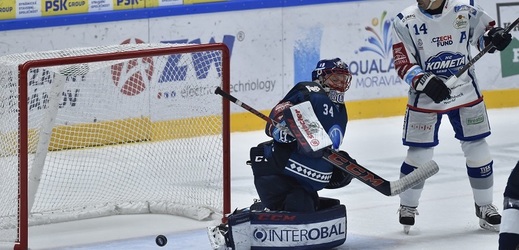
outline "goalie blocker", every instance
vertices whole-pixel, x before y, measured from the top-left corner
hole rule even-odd
[[[321,197],[320,199],[321,209],[312,213],[308,213],[277,211],[271,211],[264,209],[261,203],[255,203],[249,208],[236,211],[229,216],[227,226],[224,230],[220,225],[220,231],[216,227],[209,230],[209,236],[214,249],[252,250],[257,249],[295,249],[299,250],[320,249],[329,249],[344,244],[347,233],[347,224],[346,207],[340,204],[339,200]],[[220,237],[225,237],[225,243]]]
[[[331,146],[335,149],[339,149],[338,148],[342,139],[343,138],[335,133],[328,134],[316,115],[311,103],[309,101],[305,101],[284,110],[284,119],[291,134],[297,140],[300,147],[302,147],[305,152],[309,153],[316,152],[324,148]]]

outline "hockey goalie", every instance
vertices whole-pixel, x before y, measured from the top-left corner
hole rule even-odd
[[[338,200],[319,196],[317,192],[325,188],[340,188],[350,184],[352,176],[336,168],[322,157],[324,149],[338,150],[342,142],[347,122],[347,113],[344,101],[344,94],[348,90],[352,77],[347,65],[340,58],[320,60],[312,73],[312,81],[297,83],[272,110],[269,116],[273,122],[266,124],[265,133],[273,139],[250,149],[250,159],[247,163],[251,166],[254,177],[254,184],[261,201],[257,201],[250,207],[236,211],[228,216],[228,223],[208,228],[209,238],[213,249],[314,249],[329,249],[343,244],[346,240],[347,226],[346,207]]]

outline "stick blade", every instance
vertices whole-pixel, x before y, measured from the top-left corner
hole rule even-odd
[[[439,166],[435,161],[431,160],[415,170],[409,174],[403,177],[396,181],[391,181],[391,195],[393,196],[399,194],[404,191],[415,186],[420,183],[439,172]]]

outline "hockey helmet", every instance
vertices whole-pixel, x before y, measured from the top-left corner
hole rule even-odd
[[[340,58],[335,58],[333,59],[326,59],[320,60],[317,64],[316,68],[312,71],[312,81],[318,81],[328,94],[328,95],[333,102],[340,103],[344,102],[344,93],[349,89],[351,82],[352,76],[350,72],[347,64],[343,62]]]

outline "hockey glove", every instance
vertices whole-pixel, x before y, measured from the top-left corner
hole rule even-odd
[[[335,189],[344,187],[351,183],[353,176],[350,174],[343,171],[336,167],[334,167],[332,174],[332,176],[329,182],[325,188],[328,189]]]
[[[444,82],[432,73],[425,73],[416,80],[414,81],[413,86],[416,91],[425,93],[428,96],[436,103],[440,103],[442,101],[450,98],[450,89],[446,86]]]
[[[279,126],[274,127],[271,133],[272,133],[272,138],[276,141],[282,143],[290,143],[295,141],[296,139],[290,135],[289,136],[288,129],[286,126],[286,122],[284,121],[281,122],[277,125]]]
[[[486,32],[483,37],[486,46],[489,44],[493,45],[493,48],[487,52],[491,53],[495,52],[495,50],[501,51],[505,49],[510,43],[512,39],[512,37],[510,33],[505,33],[504,29],[500,27],[494,27]]]
[[[276,126],[272,124],[267,125],[266,130],[266,134],[272,137],[275,141],[283,143],[290,143],[295,141],[295,138],[294,138],[288,134],[288,130],[286,127],[286,123],[283,119],[283,111],[294,105],[288,101],[286,102],[280,103],[273,108],[270,114],[270,116],[274,121],[278,121],[280,123]]]

